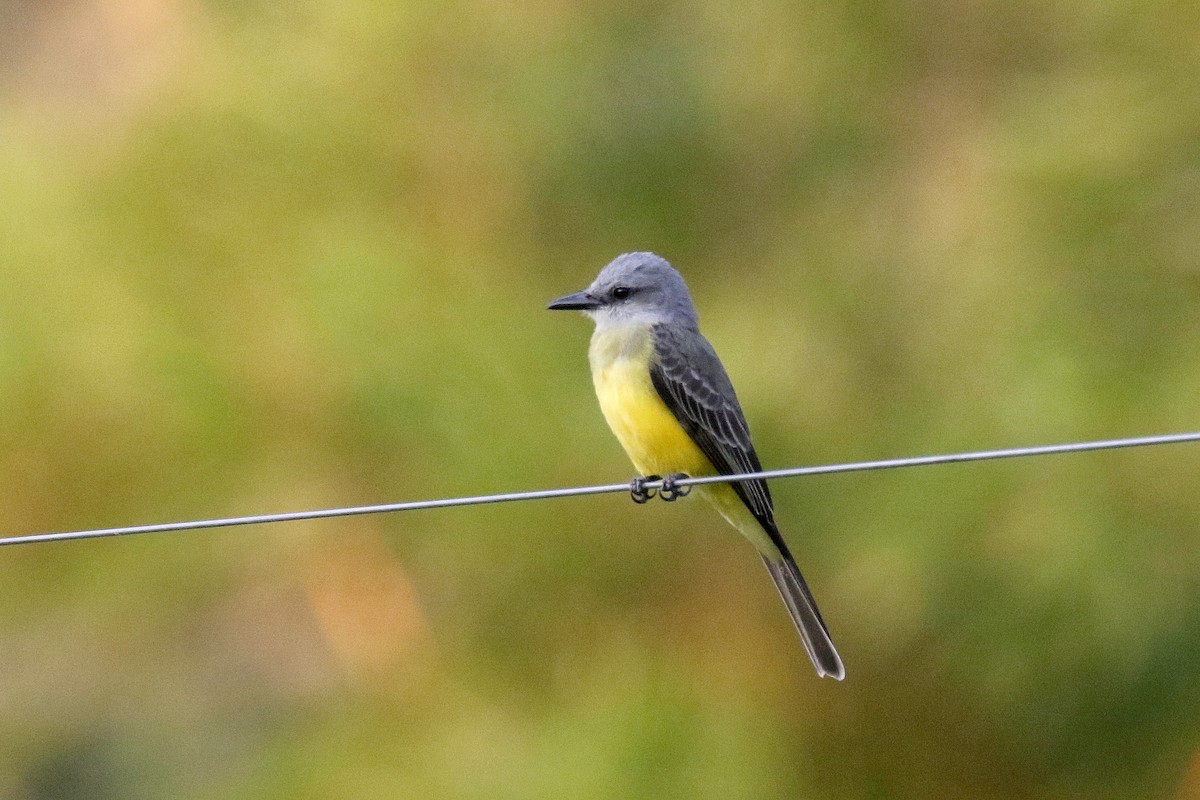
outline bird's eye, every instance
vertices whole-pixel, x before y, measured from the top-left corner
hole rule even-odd
[[[632,290],[628,287],[622,286],[617,286],[612,291],[612,295],[614,299],[623,300],[627,298],[632,294]]]

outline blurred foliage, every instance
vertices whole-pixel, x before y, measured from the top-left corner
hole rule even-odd
[[[710,335],[734,376],[766,463],[786,465],[1194,429],[1200,386],[1200,14],[1192,4],[1103,2],[561,3],[274,3],[219,0],[14,0],[0,7],[0,473],[8,534],[611,481],[631,472],[596,410],[584,361],[588,323],[542,312],[546,300],[582,286],[617,252],[653,248],[687,275]],[[1200,797],[1200,492],[1200,449],[1180,448],[778,482],[779,513],[847,660],[847,682],[817,681],[756,558],[714,515],[690,504],[639,508],[610,497],[6,549],[0,560],[0,798],[857,798]]]

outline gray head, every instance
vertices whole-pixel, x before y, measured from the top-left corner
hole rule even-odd
[[[605,266],[587,289],[558,299],[548,305],[550,310],[581,310],[602,327],[634,323],[653,324],[662,322],[697,328],[698,318],[683,278],[666,260],[650,252],[635,252],[621,255]]]

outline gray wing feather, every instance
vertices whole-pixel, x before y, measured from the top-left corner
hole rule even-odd
[[[651,364],[651,378],[657,393],[720,474],[761,471],[761,464],[751,442],[749,428],[727,373],[710,344],[695,330],[659,325],[654,327],[655,357]],[[798,631],[807,652],[820,675],[843,679],[844,668],[810,591],[774,521],[772,499],[764,479],[732,483],[734,490],[761,525],[778,550],[778,558],[762,557]]]
[[[721,474],[760,471],[761,465],[751,442],[749,429],[726,371],[709,343],[699,332],[661,325],[653,329],[656,357],[651,366],[651,377],[656,390],[688,433]],[[773,503],[765,480],[752,480],[732,484],[734,489],[784,554],[788,551],[773,521]]]

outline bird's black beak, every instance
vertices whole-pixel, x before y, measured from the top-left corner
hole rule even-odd
[[[602,303],[591,295],[586,290],[573,293],[557,299],[548,304],[547,308],[550,310],[593,310],[600,307]]]

